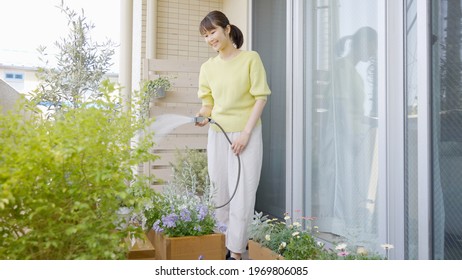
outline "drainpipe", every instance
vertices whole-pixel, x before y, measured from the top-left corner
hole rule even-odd
[[[131,96],[132,86],[132,55],[133,33],[133,0],[124,0],[120,1],[121,9],[121,21],[120,30],[121,34],[120,57],[119,82],[122,88],[121,91],[123,103],[123,108],[126,110],[130,110]]]
[[[156,58],[157,30],[157,8],[158,0],[147,0],[146,23],[146,59],[152,59]]]

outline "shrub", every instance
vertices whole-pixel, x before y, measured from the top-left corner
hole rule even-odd
[[[39,58],[45,63],[45,67],[38,67],[37,76],[40,82],[33,95],[35,101],[53,110],[58,110],[63,107],[77,107],[85,102],[99,99],[100,95],[98,88],[112,64],[111,59],[114,53],[115,44],[109,40],[101,44],[96,42],[92,41],[90,34],[95,25],[89,23],[83,12],[78,13],[67,7],[61,2],[59,9],[66,17],[69,30],[68,36],[55,42],[55,46],[59,49],[55,55],[56,65],[52,66],[49,62],[49,51],[41,45],[38,49],[39,53]]]
[[[201,150],[193,149],[188,149],[184,150],[177,150],[175,160],[171,165],[173,169],[173,179],[172,181],[174,185],[188,189],[194,188],[197,194],[201,195],[206,192],[209,185],[208,175],[207,160],[207,156],[205,152]]]
[[[71,110],[63,110],[55,114],[53,118],[43,118],[39,115],[32,115],[28,120],[19,114],[0,115],[0,259],[124,259],[128,249],[124,239],[130,231],[137,230],[131,227],[117,231],[117,211],[121,205],[132,207],[136,202],[127,186],[139,179],[140,185],[145,180],[136,174],[133,167],[143,162],[158,158],[149,151],[152,145],[149,137],[141,138],[135,147],[131,142],[134,137],[143,127],[130,113],[117,110],[121,100],[110,97],[115,85],[105,81],[100,89],[103,98],[90,104],[83,103]]]

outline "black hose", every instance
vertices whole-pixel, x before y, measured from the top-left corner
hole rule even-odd
[[[227,202],[222,205],[218,206],[215,207],[215,209],[223,208],[225,206],[229,204],[234,197],[237,191],[239,183],[241,170],[241,163],[240,158],[238,154],[236,154],[236,156],[238,160],[238,172],[236,184],[235,188],[233,193]],[[227,134],[221,126],[216,122],[210,118],[208,118],[210,123],[217,125],[223,133],[230,145],[232,145],[232,141],[229,138]]]

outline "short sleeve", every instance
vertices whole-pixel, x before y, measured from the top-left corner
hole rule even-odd
[[[199,77],[198,92],[198,96],[202,101],[202,105],[209,105],[213,106],[215,104],[214,103],[210,86],[207,77],[205,68],[203,63],[201,67]]]
[[[266,71],[259,55],[257,52],[252,52],[254,53],[251,64],[250,71],[250,80],[251,84],[250,89],[250,93],[257,99],[262,99],[266,100],[267,96],[271,94],[271,91],[267,83]]]

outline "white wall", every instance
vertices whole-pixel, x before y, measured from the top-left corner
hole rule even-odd
[[[243,32],[244,38],[244,44],[241,49],[245,50],[250,48],[250,29],[249,4],[249,0],[223,0],[223,11],[227,16],[231,24],[235,25]]]

